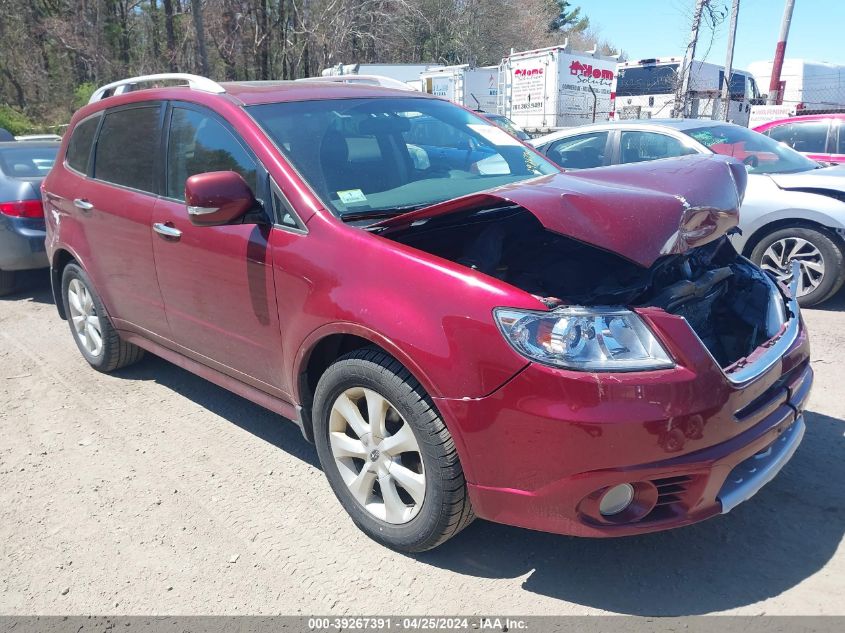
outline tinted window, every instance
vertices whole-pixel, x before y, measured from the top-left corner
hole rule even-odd
[[[660,133],[637,131],[623,131],[620,138],[621,154],[620,163],[632,163],[686,155],[698,153],[693,149],[687,147],[675,138]]]
[[[678,64],[656,66],[647,66],[621,69],[618,71],[617,88],[616,93],[617,97],[673,93]]]
[[[845,154],[845,130],[842,129],[845,125],[841,124],[835,125],[838,132],[838,143],[836,153],[839,154]]]
[[[174,108],[172,112],[168,150],[167,187],[167,197],[183,200],[185,183],[190,176],[201,173],[220,171],[235,171],[243,177],[253,190],[257,191],[257,175],[256,163],[223,124],[208,115],[193,110]]]
[[[100,116],[95,116],[80,123],[75,127],[68,145],[66,157],[67,163],[70,167],[83,174],[87,173],[88,164],[91,148],[96,130],[100,120]]]
[[[97,142],[94,175],[97,179],[147,192],[154,192],[154,168],[159,149],[159,134],[160,106],[153,106],[114,111],[106,114]]]
[[[547,151],[548,157],[562,167],[572,169],[578,169],[598,167],[604,164],[608,132],[596,132],[563,139],[552,143]]]
[[[826,152],[828,121],[814,121],[809,122],[785,124],[771,128],[766,131],[766,135],[779,142],[783,143],[799,152],[822,153]]]
[[[744,100],[746,93],[746,75],[735,73],[730,74],[730,91],[732,100]],[[724,86],[724,70],[719,70],[719,90],[721,91]],[[754,95],[749,94],[749,98]]]
[[[769,128],[763,133],[776,141],[788,144],[791,141],[793,128],[792,124],[785,124]]]
[[[807,121],[809,122],[795,123],[793,126],[792,138],[787,144],[797,151],[808,153],[822,153],[826,152],[827,142],[827,133],[829,125],[827,121]]]
[[[0,171],[12,178],[42,178],[46,176],[55,161],[58,147],[25,147],[5,148],[0,151]]]

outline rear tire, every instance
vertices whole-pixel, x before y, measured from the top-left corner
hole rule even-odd
[[[751,260],[760,267],[773,273],[782,281],[788,284],[791,280],[791,260],[798,261],[802,268],[802,285],[799,285],[798,300],[802,308],[819,304],[836,294],[845,281],[845,255],[842,243],[835,235],[823,228],[791,227],[774,231],[763,237],[756,245],[751,254]]]
[[[14,292],[17,288],[17,277],[14,271],[4,271],[0,270],[0,296],[5,296]]]
[[[434,548],[458,533],[474,519],[463,472],[452,437],[420,384],[399,362],[381,350],[368,348],[344,355],[322,375],[315,391],[314,411],[315,441],[322,467],[336,496],[357,526],[377,542],[398,551],[419,552]]]
[[[75,342],[86,361],[96,370],[106,373],[133,364],[143,357],[144,352],[141,348],[122,340],[110,321],[101,300],[97,294],[90,279],[83,269],[72,262],[66,266],[62,275],[62,298],[69,325]]]

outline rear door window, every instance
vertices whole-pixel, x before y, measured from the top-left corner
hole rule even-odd
[[[782,125],[771,128],[767,131],[767,135],[774,140],[785,144],[799,152],[812,153],[826,153],[829,121],[808,121]]]
[[[74,129],[69,143],[66,155],[67,165],[79,173],[88,174],[88,165],[95,134],[100,121],[100,116],[98,115],[87,119],[78,124]]]
[[[240,174],[253,190],[257,192],[257,163],[230,131],[220,122],[208,114],[187,108],[174,107],[171,116],[167,158],[167,197],[184,201],[185,182],[190,176],[202,173],[218,171],[234,171]]]
[[[693,149],[688,147],[679,140],[665,134],[641,131],[622,131],[620,139],[620,163],[629,163],[640,162],[687,155],[698,153]]]
[[[155,193],[155,171],[160,144],[160,125],[161,105],[155,105],[116,110],[107,113],[97,140],[94,177],[100,180],[145,192]]]
[[[825,153],[827,150],[827,137],[829,125],[829,121],[808,121],[810,122],[795,123],[794,128],[793,140],[791,146],[797,151],[811,153]]]
[[[546,153],[549,158],[562,167],[572,169],[579,169],[599,167],[605,165],[605,150],[609,133],[605,131],[580,135],[560,140],[552,143]]]

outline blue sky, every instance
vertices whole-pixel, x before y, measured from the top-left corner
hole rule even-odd
[[[575,0],[570,4],[581,7],[601,36],[626,51],[631,60],[653,57],[682,55],[688,39],[695,0]],[[796,0],[786,53],[786,57],[845,64],[845,44],[842,39],[845,26],[845,0]],[[773,57],[785,0],[741,0],[734,60],[735,67],[745,69],[751,61],[767,60]],[[696,57],[724,65],[728,23],[727,19],[715,29],[702,30]],[[714,7],[730,7],[730,0],[711,0]]]

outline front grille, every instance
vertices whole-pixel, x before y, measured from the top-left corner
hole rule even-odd
[[[653,480],[652,482],[656,487],[658,491],[658,497],[655,508],[657,508],[681,502],[691,480],[690,476],[677,476],[668,478]]]
[[[657,522],[677,517],[685,511],[684,502],[690,485],[693,480],[691,476],[684,475],[651,480],[651,483],[657,488],[658,496],[654,508],[640,520],[644,522]]]

